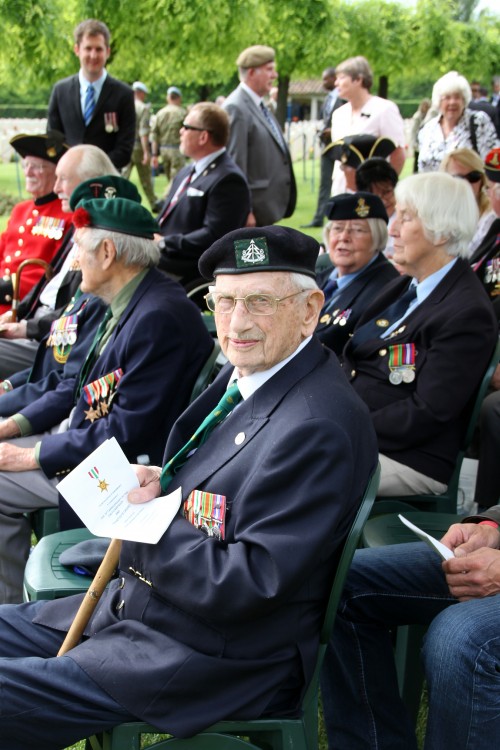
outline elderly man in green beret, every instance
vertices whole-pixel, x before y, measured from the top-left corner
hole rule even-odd
[[[195,379],[212,349],[213,343],[194,304],[188,300],[182,288],[155,268],[159,254],[154,238],[157,225],[151,214],[138,203],[122,198],[111,200],[97,198],[80,201],[74,214],[75,236],[82,275],[81,291],[96,295],[109,305],[108,312],[99,327],[80,371],[0,424],[0,484],[0,602],[17,602],[22,600],[22,575],[30,544],[30,524],[25,514],[37,509],[58,506],[57,482],[105,440],[115,436],[129,459],[135,462],[139,454],[148,454],[153,462],[161,460],[165,437],[180,412],[188,402]]]
[[[296,187],[290,152],[279,123],[264,102],[263,97],[269,94],[277,75],[274,48],[261,45],[255,45],[244,50],[235,61],[239,72],[240,84],[225,100],[223,107],[229,114],[231,126],[228,153],[247,177],[252,197],[252,209],[248,216],[246,225],[250,227],[270,225],[293,214],[296,201]]]
[[[206,300],[215,317],[219,340],[229,361],[212,385],[182,414],[168,437],[164,466],[136,466],[140,487],[129,494],[129,500],[140,503],[177,490],[183,503],[157,545],[123,541],[118,576],[100,599],[85,638],[61,658],[55,657],[81,598],[73,597],[0,608],[0,678],[3,687],[0,733],[5,748],[64,747],[95,732],[132,719],[142,719],[177,737],[189,737],[219,719],[296,716],[314,669],[320,624],[341,548],[377,459],[376,439],[367,412],[342,373],[336,357],[315,338],[314,331],[324,297],[314,281],[319,243],[297,231],[280,226],[232,231],[214,243],[200,259],[200,272],[215,283]],[[87,254],[87,236],[77,233]]]

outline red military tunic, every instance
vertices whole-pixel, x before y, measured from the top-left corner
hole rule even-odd
[[[14,207],[5,230],[0,236],[0,313],[10,310],[13,296],[13,276],[22,262],[28,259],[39,259],[50,262],[60,245],[71,224],[72,214],[63,212],[61,202],[54,193],[38,199],[23,201]],[[20,300],[24,297],[43,275],[44,267],[37,265],[26,266],[22,271],[20,282]]]

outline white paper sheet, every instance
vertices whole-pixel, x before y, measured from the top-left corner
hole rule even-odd
[[[454,557],[454,553],[439,541],[412,523],[403,516],[399,514],[398,516],[401,521],[426,543],[438,552],[439,555],[445,560]]]
[[[58,484],[57,489],[81,519],[85,525],[94,535],[148,543],[157,543],[180,508],[182,493],[180,488],[169,494],[140,505],[130,504],[127,499],[128,491],[139,486],[136,474],[115,438],[105,441]]]

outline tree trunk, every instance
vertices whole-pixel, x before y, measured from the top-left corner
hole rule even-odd
[[[278,97],[276,117],[282,129],[284,129],[284,125],[286,120],[287,110],[287,105],[289,84],[290,80],[289,76],[280,76],[279,81]]]
[[[388,99],[388,77],[384,75],[379,77],[379,86],[378,95],[382,98]]]

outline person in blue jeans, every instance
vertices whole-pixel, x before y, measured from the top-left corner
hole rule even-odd
[[[500,608],[500,507],[496,506],[481,515],[467,518],[460,524],[452,525],[441,541],[455,553],[455,557],[443,563],[437,552],[420,542],[360,550],[356,552],[344,591],[332,638],[328,648],[321,680],[324,714],[330,748],[341,750],[373,749],[382,750],[416,750],[417,744],[414,728],[399,696],[391,633],[395,626],[410,624],[428,625],[422,652],[429,704],[425,750],[486,750],[498,747],[500,727]]]

